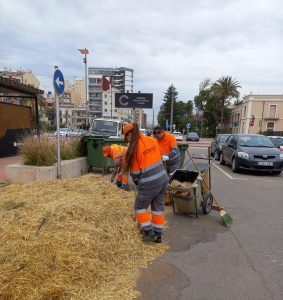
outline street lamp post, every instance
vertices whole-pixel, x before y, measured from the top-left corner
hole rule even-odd
[[[83,48],[85,49],[79,49],[77,50],[81,52],[80,53],[84,55],[83,62],[85,65],[85,84],[86,102],[86,127],[88,127],[90,122],[89,117],[89,104],[88,87],[88,78],[87,61],[87,54],[89,54],[89,52],[87,48]]]
[[[173,85],[172,83],[171,98],[171,113],[170,120],[170,124],[171,134],[173,131],[173,117],[174,101],[174,94]]]

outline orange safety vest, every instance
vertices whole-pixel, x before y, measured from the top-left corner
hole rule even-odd
[[[111,150],[110,151],[110,158],[114,163],[115,164],[120,163],[121,165],[123,158],[124,158],[128,148],[127,147],[115,144],[114,144],[110,146]]]
[[[177,149],[177,144],[176,139],[172,134],[165,132],[164,135],[165,136],[161,139],[157,139],[158,144],[160,148],[161,155],[169,155],[167,154],[171,153],[173,147],[176,147]]]
[[[133,177],[133,180],[137,182],[140,188],[153,186],[163,184],[168,181],[168,177],[163,165],[161,158],[160,150],[157,142],[154,138],[146,136],[139,134],[138,142],[133,158],[130,169],[131,176]]]

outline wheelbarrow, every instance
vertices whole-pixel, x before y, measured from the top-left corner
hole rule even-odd
[[[213,197],[212,196],[202,183],[204,177],[206,172],[199,173],[195,171],[185,170],[178,169],[170,176],[168,188],[168,193],[170,194],[172,201],[173,212],[176,213],[177,212],[195,216],[197,219],[199,212],[200,208],[205,215],[210,213],[213,201]]]

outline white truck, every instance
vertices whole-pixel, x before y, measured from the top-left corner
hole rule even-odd
[[[110,119],[98,118],[93,120],[90,130],[91,135],[97,135],[106,136],[112,138],[122,138],[123,134],[122,131],[124,123],[125,122],[114,119]]]

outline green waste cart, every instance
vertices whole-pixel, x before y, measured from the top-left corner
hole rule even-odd
[[[124,139],[118,138],[111,138],[103,136],[85,136],[84,139],[84,143],[85,141],[87,147],[88,161],[90,168],[89,172],[92,168],[96,168],[99,169],[104,173],[110,169],[113,165],[112,161],[107,157],[103,157],[103,147],[109,145],[116,144],[125,146],[128,144],[122,140]]]
[[[178,147],[180,154],[180,163],[179,168],[182,169],[184,165],[185,155],[186,152],[189,146],[189,145],[184,143],[180,143],[179,142]]]

